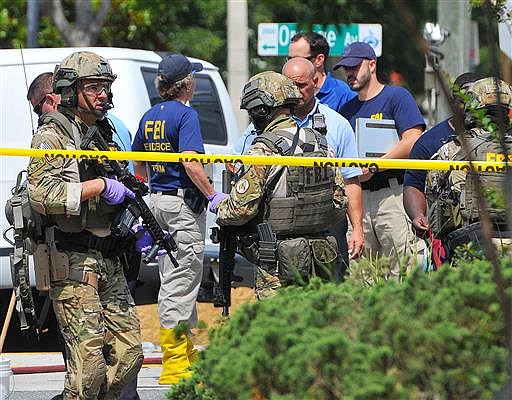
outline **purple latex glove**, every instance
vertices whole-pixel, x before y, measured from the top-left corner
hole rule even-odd
[[[135,194],[127,188],[120,182],[115,179],[105,178],[101,178],[104,180],[105,186],[100,196],[104,198],[107,204],[112,205],[116,205],[121,203],[126,199],[124,197],[135,198]]]
[[[219,203],[222,200],[229,197],[229,194],[228,194],[221,192],[215,192],[214,194],[206,196],[209,202],[209,211],[216,214]]]
[[[151,236],[148,231],[146,231],[142,224],[137,224],[132,227],[132,230],[135,234],[136,240],[135,247],[137,251],[142,253],[146,253],[150,251],[153,245],[153,240]],[[159,249],[158,254],[157,252],[157,257],[165,256],[167,253],[165,249]],[[167,233],[166,231],[163,232]]]

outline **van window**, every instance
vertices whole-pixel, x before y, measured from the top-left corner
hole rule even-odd
[[[162,101],[162,100],[157,91],[155,87],[155,83],[154,82],[156,77],[157,69],[153,68],[142,67],[141,70],[150,101],[151,106],[152,106]]]
[[[205,144],[214,144],[223,145],[227,144],[227,133],[226,126],[217,90],[211,77],[205,74],[197,73],[195,75],[196,85],[193,99],[191,101],[192,107],[198,112],[200,121],[203,138]],[[141,70],[150,100],[152,106],[162,101],[155,87],[154,82],[157,70],[152,68],[143,67]]]

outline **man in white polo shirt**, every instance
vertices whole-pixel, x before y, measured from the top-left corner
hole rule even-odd
[[[293,118],[300,128],[308,127],[320,130],[319,126],[315,126],[313,116],[321,114],[325,122],[326,136],[330,149],[332,157],[342,158],[357,158],[357,152],[353,130],[346,119],[333,110],[319,102],[314,95],[317,84],[314,65],[307,58],[296,57],[289,60],[283,67],[282,73],[293,81],[298,87],[303,98],[295,108]],[[332,232],[337,238],[342,260],[340,275],[344,273],[348,265],[349,258],[358,258],[364,250],[364,237],[362,221],[362,193],[358,178],[361,173],[360,168],[341,168],[345,183],[345,190],[349,200],[347,213],[351,223],[354,228],[347,242],[346,233],[346,222],[334,228]],[[256,135],[254,127],[251,123],[233,148],[233,153],[242,154],[248,149]]]

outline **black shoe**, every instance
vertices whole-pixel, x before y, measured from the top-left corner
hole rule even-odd
[[[59,394],[51,398],[50,400],[63,400],[63,394],[61,394],[63,393]]]

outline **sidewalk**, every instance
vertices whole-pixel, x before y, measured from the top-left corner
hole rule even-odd
[[[62,357],[60,353],[3,353],[2,357],[7,358],[11,360],[11,368],[14,373],[11,380],[11,387],[12,393],[8,400],[48,400],[62,391],[64,383],[64,366]],[[139,373],[138,378],[138,392],[141,400],[148,400],[165,399],[165,394],[169,388],[158,384],[158,379],[161,372],[161,353],[152,352],[154,353],[145,354],[145,363]]]

